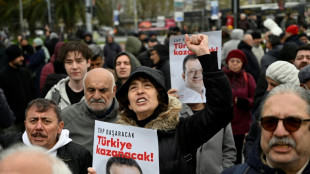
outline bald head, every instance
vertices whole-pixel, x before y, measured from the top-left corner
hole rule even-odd
[[[115,95],[116,89],[114,78],[113,74],[109,71],[103,68],[96,68],[91,70],[85,75],[83,83],[84,87],[84,89],[85,101],[87,106],[95,115],[99,116],[105,114],[105,113],[111,106]]]
[[[85,82],[89,77],[92,78],[97,77],[97,79],[107,78],[107,80],[108,82],[111,78],[112,82],[111,85],[113,85],[112,88],[114,87],[115,83],[114,76],[111,72],[106,69],[102,68],[97,68],[93,69],[87,72],[85,76],[84,75],[83,85],[85,90]]]
[[[245,34],[243,38],[243,41],[248,44],[248,45],[253,46],[254,40],[253,42],[253,38],[251,34]]]
[[[71,174],[69,168],[59,159],[49,155],[43,148],[36,146],[29,147],[22,145],[18,144],[6,150],[1,153],[0,168],[0,173],[12,173],[35,174],[39,174],[43,173],[48,174]]]

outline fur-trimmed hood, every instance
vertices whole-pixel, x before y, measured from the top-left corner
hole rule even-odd
[[[144,128],[146,128],[158,130],[169,131],[175,129],[179,122],[179,111],[181,110],[182,104],[177,98],[170,96],[169,97],[169,102],[167,111],[163,112],[158,115],[156,119],[152,120],[148,123],[146,124]],[[126,117],[123,113],[124,112],[121,112],[118,117],[119,117],[119,120],[116,122],[119,124],[135,126],[138,126],[134,119]]]

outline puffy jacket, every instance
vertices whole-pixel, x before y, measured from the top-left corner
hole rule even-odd
[[[169,102],[167,111],[160,113],[156,118],[145,125],[144,128],[147,128],[157,130],[159,150],[159,166],[161,174],[194,174],[195,172],[197,148],[213,137],[213,136],[230,122],[233,116],[232,111],[232,95],[230,85],[224,73],[218,69],[217,56],[216,52],[198,57],[203,68],[204,84],[206,88],[206,97],[208,101],[204,110],[196,113],[192,116],[187,118],[179,118],[178,114],[181,108],[181,103],[174,97],[169,97]],[[121,112],[119,115],[118,123],[127,125],[138,126],[135,120],[132,118],[127,117]]]

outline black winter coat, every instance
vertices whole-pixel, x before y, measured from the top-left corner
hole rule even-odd
[[[170,66],[169,59],[162,59],[164,60],[160,60],[156,66],[155,65],[156,69],[157,69],[163,72],[163,73],[165,77],[165,86],[168,91],[171,87],[171,83],[170,70]]]
[[[242,50],[245,54],[247,59],[247,63],[245,67],[245,71],[251,74],[254,78],[257,83],[260,73],[260,68],[257,60],[255,56],[252,51],[251,52],[252,47],[243,41],[240,41],[239,46],[238,44],[238,49]]]
[[[34,84],[33,82],[30,74],[26,69],[22,68],[15,69],[9,66],[7,66],[0,74],[0,88],[2,88],[4,92],[6,99],[8,103],[15,115],[16,119],[15,123],[22,123],[24,120],[25,114],[25,110],[29,102],[36,97],[35,94]]]
[[[205,55],[198,57],[203,68],[203,73],[204,83],[206,90],[206,97],[208,101],[204,110],[197,112],[192,116],[187,118],[179,118],[178,114],[182,106],[180,102],[174,97],[169,97],[169,103],[167,111],[160,113],[156,118],[145,125],[144,128],[154,129],[157,130],[159,150],[159,166],[161,174],[194,174],[195,172],[197,147],[199,147],[211,138],[231,121],[233,116],[232,103],[232,94],[229,82],[224,72],[218,69],[217,56],[216,52],[209,55]],[[127,117],[121,112],[117,123],[127,125],[138,126],[135,120]]]

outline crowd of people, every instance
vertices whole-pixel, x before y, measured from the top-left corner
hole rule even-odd
[[[300,28],[307,28],[307,24],[298,24],[289,15],[283,24],[278,24],[273,20],[268,18],[263,22],[266,32],[260,31],[253,15],[248,17],[241,13],[237,28],[233,29],[222,26],[222,46],[220,67],[217,52],[210,52],[208,36],[200,33],[190,35],[177,27],[171,28],[164,43],[160,43],[154,33],[139,32],[136,36],[128,36],[124,49],[117,43],[112,35],[108,35],[103,47],[93,41],[91,33],[85,32],[81,37],[64,42],[52,31],[46,39],[34,38],[32,46],[25,37],[18,37],[18,43],[4,43],[1,37],[0,64],[0,173],[22,170],[21,160],[27,155],[38,158],[33,159],[47,166],[44,170],[56,173],[97,173],[92,166],[95,121],[100,121],[157,130],[159,157],[159,170],[161,174],[182,173],[212,174],[247,173],[295,173],[302,174],[310,172],[310,153],[308,135],[310,139],[310,44],[308,34]],[[171,66],[169,60],[169,36],[185,34],[185,46],[195,54],[186,56],[183,62],[182,77],[188,90],[194,91],[199,103],[193,103],[186,99],[181,103],[176,89],[171,88]],[[125,166],[122,171],[126,170],[143,174],[142,170],[135,160],[112,157],[108,163],[106,171],[117,171],[116,166]],[[9,167],[10,163],[20,166],[19,168]]]

